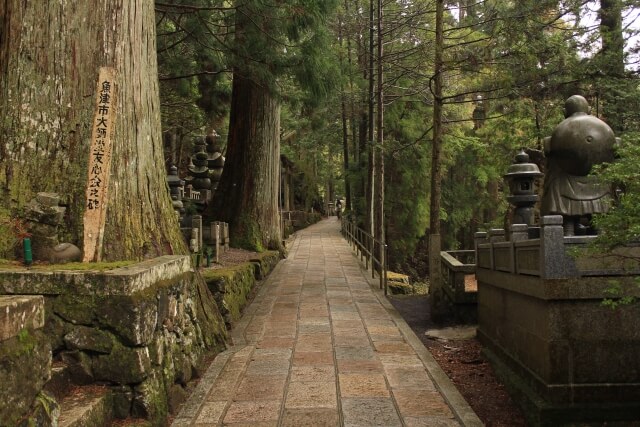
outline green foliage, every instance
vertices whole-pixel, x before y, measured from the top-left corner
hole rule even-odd
[[[637,297],[629,295],[625,295],[622,286],[620,282],[616,280],[609,280],[609,286],[604,292],[611,297],[605,298],[602,302],[603,305],[612,309],[633,304],[637,302]],[[635,286],[640,290],[640,277],[635,277]]]
[[[640,171],[638,167],[640,160],[640,133],[630,133],[623,136],[622,143],[618,150],[618,159],[613,163],[600,166],[595,172],[598,177],[605,182],[615,183],[619,190],[618,196],[610,211],[604,215],[599,215],[594,218],[594,224],[600,231],[596,244],[598,250],[607,250],[633,242],[638,242],[640,238]]]

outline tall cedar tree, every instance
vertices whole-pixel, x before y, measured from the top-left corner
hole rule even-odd
[[[331,75],[321,72],[326,69],[322,59],[324,43],[323,23],[335,6],[335,1],[317,0],[313,1],[291,0],[270,4],[257,0],[243,0],[236,3],[232,97],[225,168],[210,208],[211,216],[230,223],[232,245],[258,251],[268,248],[280,249],[282,245],[278,207],[280,171],[280,96],[278,92],[278,81],[293,74],[305,89],[319,96],[330,86]]]
[[[167,190],[161,139],[155,37],[154,5],[152,0],[110,0],[99,2],[73,2],[73,8],[65,2],[28,2],[9,0],[0,2],[0,172],[0,203],[17,211],[25,207],[37,192],[55,192],[60,194],[68,206],[65,226],[59,232],[65,239],[82,246],[88,162],[98,71],[101,66],[114,67],[118,74],[116,82],[119,94],[112,145],[111,179],[108,191],[103,256],[105,260],[139,259],[165,254],[186,252]]]

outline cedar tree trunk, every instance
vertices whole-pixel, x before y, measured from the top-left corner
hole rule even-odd
[[[82,248],[83,230],[82,220],[86,204],[87,169],[99,67],[113,67],[118,75],[116,82],[118,97],[112,146],[111,176],[106,201],[106,223],[102,253],[105,260],[140,259],[170,253],[182,253],[186,250],[167,191],[160,123],[155,37],[154,2],[150,0],[89,0],[38,1],[4,0],[0,2],[0,133],[0,203],[20,210],[39,192],[59,192],[68,207],[63,236]]]
[[[235,72],[233,77],[232,96],[228,143],[225,167],[213,201],[210,216],[229,223],[231,242],[233,246],[259,251],[269,248],[282,249],[280,224],[278,208],[278,188],[280,165],[280,104],[270,90]]]

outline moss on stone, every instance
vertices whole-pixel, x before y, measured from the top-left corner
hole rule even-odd
[[[63,271],[95,271],[99,272],[106,271],[129,266],[139,262],[137,261],[119,261],[115,262],[108,262],[90,263],[76,262],[60,264],[34,264],[29,267],[30,271],[44,272]],[[0,260],[0,271],[5,270],[21,270],[26,268],[24,264],[13,261],[4,260]]]
[[[74,324],[91,325],[95,318],[96,304],[98,302],[94,296],[90,295],[63,294],[55,298],[53,302],[53,312],[69,322]]]
[[[2,341],[0,348],[0,359],[1,363],[0,376],[0,419],[3,425],[16,425],[18,420],[28,415],[37,396],[50,374],[51,358],[51,348],[45,336],[38,331],[23,329],[15,337]]]
[[[246,306],[249,293],[256,283],[255,276],[254,265],[249,262],[222,269],[206,270],[203,275],[208,287],[214,295],[219,304],[219,307],[228,324],[239,319],[241,314],[242,309]]]
[[[279,251],[265,251],[265,252],[258,254],[255,258],[250,260],[251,262],[255,264],[255,277],[257,280],[261,280],[268,276],[268,275],[279,261],[281,259],[281,255]]]

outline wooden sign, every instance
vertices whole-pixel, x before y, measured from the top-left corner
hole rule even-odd
[[[117,102],[116,70],[109,67],[100,67],[96,91],[96,102],[94,118],[92,124],[91,146],[89,151],[88,174],[84,220],[84,233],[83,262],[100,261],[102,253],[102,243],[105,225],[106,203],[110,172],[110,165],[112,146],[112,137],[114,129],[115,113]]]

